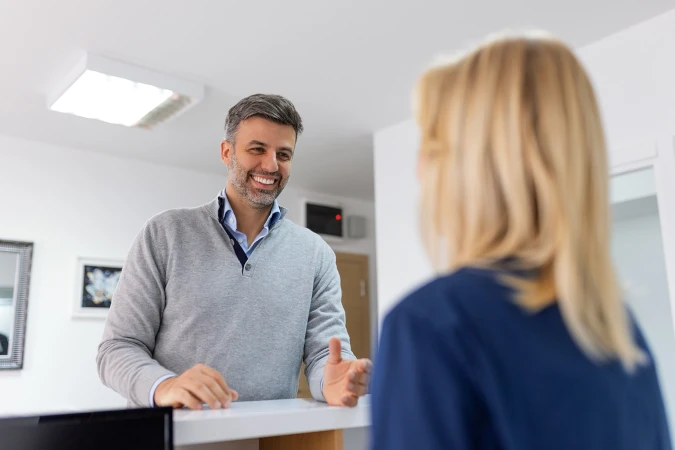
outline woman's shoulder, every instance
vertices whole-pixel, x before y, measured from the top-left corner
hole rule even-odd
[[[467,267],[458,269],[448,274],[436,277],[420,285],[403,297],[400,303],[401,308],[432,306],[439,302],[444,303],[448,302],[454,304],[460,303],[468,297],[475,297],[487,290],[504,289],[503,285],[499,282],[497,276],[493,270],[480,268]]]
[[[420,285],[403,297],[399,303],[390,310],[386,317],[399,320],[407,318],[413,318],[438,325],[443,329],[463,327],[467,325],[467,320],[474,315],[472,311],[477,310],[490,311],[490,308],[484,308],[484,303],[499,301],[498,297],[507,295],[505,287],[498,282],[493,271],[487,269],[473,268],[462,268],[448,274],[436,277]]]

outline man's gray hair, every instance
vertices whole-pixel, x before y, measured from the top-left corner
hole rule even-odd
[[[240,122],[254,116],[262,117],[268,120],[284,125],[288,125],[292,126],[296,134],[296,141],[298,136],[303,130],[302,119],[291,102],[282,96],[266,94],[255,94],[241,100],[229,110],[225,122],[225,138],[230,144],[234,145],[234,139]]]

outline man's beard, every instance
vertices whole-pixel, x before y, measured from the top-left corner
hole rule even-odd
[[[271,206],[278,196],[280,195],[288,181],[289,177],[284,178],[277,172],[253,171],[248,172],[237,163],[236,154],[233,150],[231,163],[228,168],[228,176],[233,186],[239,195],[247,200],[253,207],[261,209]],[[274,177],[277,181],[276,188],[271,190],[256,189],[248,183],[248,178],[253,175],[258,175],[270,177]]]

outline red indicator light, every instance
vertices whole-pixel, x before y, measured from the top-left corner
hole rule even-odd
[[[337,221],[340,221],[342,218],[343,217],[339,214],[338,213],[335,217]]]

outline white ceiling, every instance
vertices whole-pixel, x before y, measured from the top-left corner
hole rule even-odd
[[[292,100],[305,120],[305,132],[299,140],[291,185],[339,195],[373,198],[371,132],[410,117],[410,90],[418,73],[440,53],[463,45],[495,30],[535,26],[555,33],[579,47],[675,7],[675,0],[616,1],[612,0],[466,0],[462,1],[402,0],[343,0],[331,2],[312,0],[255,1],[181,0],[0,0],[0,134],[209,172],[225,174],[218,154],[225,112],[240,98],[256,92],[279,93]],[[204,102],[178,119],[153,131],[125,128],[47,111],[45,103],[51,88],[86,51],[205,83],[208,89]]]

